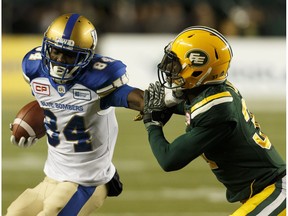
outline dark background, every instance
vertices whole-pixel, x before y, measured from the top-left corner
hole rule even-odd
[[[184,28],[194,25],[205,25],[217,29],[225,35],[248,36],[284,36],[286,33],[286,0],[177,0],[108,0],[13,0],[2,0],[2,33],[43,33],[52,20],[63,13],[76,12],[85,16],[93,22],[97,29],[98,33],[172,33],[180,32]]]

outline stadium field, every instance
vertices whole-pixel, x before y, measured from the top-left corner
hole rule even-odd
[[[216,179],[203,159],[198,158],[183,169],[175,172],[165,173],[161,169],[153,155],[147,140],[147,135],[142,122],[134,122],[133,119],[137,112],[118,107],[117,112],[119,127],[119,135],[113,160],[120,174],[124,187],[123,193],[118,198],[108,198],[101,209],[95,215],[104,216],[225,216],[234,211],[241,204],[237,203],[228,203],[225,198],[225,189]],[[42,170],[46,157],[47,149],[44,137],[34,146],[23,150],[12,145],[9,140],[10,136],[9,125],[13,120],[18,110],[33,99],[29,87],[24,81],[21,74],[21,59],[29,49],[42,43],[34,38],[23,44],[24,40],[18,37],[12,39],[4,36],[3,43],[2,74],[2,215],[4,215],[9,204],[22,192],[29,187],[33,187],[43,179],[44,175]],[[261,125],[263,132],[267,134],[282,156],[286,159],[286,127],[285,100],[276,103],[270,101],[258,103],[252,100],[247,101],[248,106],[255,115],[257,120]],[[175,115],[172,122],[168,122],[164,129],[169,141],[184,131],[184,118]]]

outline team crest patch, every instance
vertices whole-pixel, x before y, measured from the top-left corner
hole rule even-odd
[[[57,87],[57,91],[61,94],[62,94],[66,93],[66,89],[65,86],[61,85],[60,85],[58,86]]]
[[[188,57],[191,62],[193,66],[201,66],[205,65],[208,61],[208,56],[204,51],[200,50],[192,50],[188,52],[186,56]]]
[[[91,92],[89,90],[81,89],[73,89],[73,97],[76,99],[82,100],[86,100],[88,101],[92,99]]]
[[[33,82],[32,85],[32,87],[34,91],[36,94],[40,94],[49,96],[50,94],[50,87],[49,85],[35,82]]]

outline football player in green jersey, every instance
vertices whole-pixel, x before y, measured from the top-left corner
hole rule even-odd
[[[262,133],[260,126],[256,121],[254,116],[248,109],[245,102],[240,93],[227,79],[227,73],[232,56],[232,49],[224,36],[215,30],[204,26],[194,26],[184,30],[171,42],[165,48],[165,54],[158,68],[159,82],[150,85],[145,92],[144,122],[148,133],[148,139],[154,155],[163,169],[168,172],[181,169],[199,156],[203,157],[209,164],[216,177],[227,188],[226,197],[229,202],[241,201],[243,205],[232,214],[232,216],[257,215],[286,215],[286,186],[285,182],[286,170],[286,165],[279,155],[266,135]],[[162,128],[169,119],[173,113],[186,115],[186,132],[170,143],[165,138]],[[167,89],[172,89],[173,100],[165,98]]]

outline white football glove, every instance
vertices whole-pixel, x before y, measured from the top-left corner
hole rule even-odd
[[[167,107],[171,107],[176,105],[182,102],[184,100],[179,98],[183,95],[183,93],[181,90],[177,90],[167,89],[166,87],[165,91],[165,95],[164,100],[165,104]]]
[[[38,140],[38,138],[34,137],[29,137],[26,141],[26,138],[25,137],[21,137],[19,141],[20,142],[17,142],[15,136],[13,135],[11,135],[10,140],[11,143],[19,147],[23,147],[21,148],[26,147],[24,148],[29,147],[35,144]],[[14,124],[10,124],[10,130],[12,129],[13,125]]]

